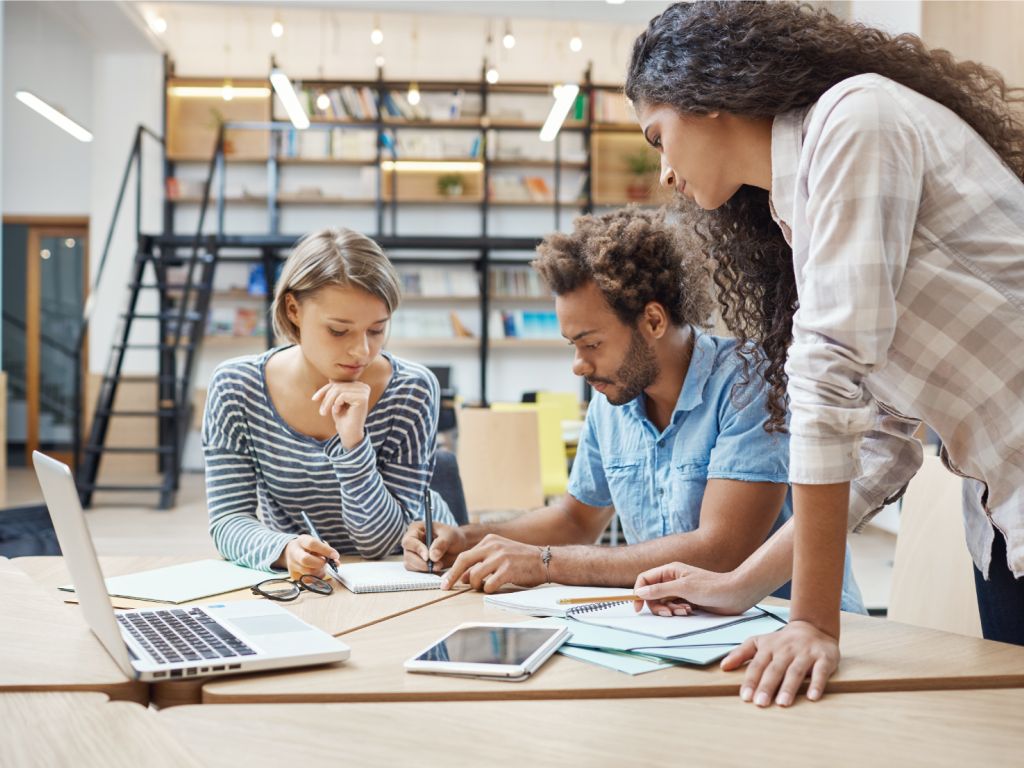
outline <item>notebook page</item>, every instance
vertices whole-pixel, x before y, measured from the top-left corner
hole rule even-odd
[[[739,616],[734,615],[724,616],[697,610],[687,616],[662,617],[652,614],[646,606],[639,613],[635,612],[631,603],[615,603],[599,606],[586,606],[589,610],[574,610],[567,612],[567,616],[582,622],[667,639],[691,635],[750,620],[763,615],[763,611],[756,607]]]
[[[246,568],[224,560],[202,560],[104,579],[109,596],[146,601],[179,604],[250,587],[260,582],[275,577],[272,573]],[[63,591],[74,591],[73,584],[60,587]]]
[[[503,609],[536,616],[547,616],[564,617],[573,606],[558,605],[558,600],[591,597],[618,596],[631,592],[628,588],[564,586],[555,585],[538,587],[514,592],[502,592],[485,596],[485,603]],[[627,606],[632,611],[631,602]]]
[[[441,575],[408,571],[401,562],[365,562],[339,565],[335,575],[347,589],[354,593],[370,593],[420,590],[440,588]]]

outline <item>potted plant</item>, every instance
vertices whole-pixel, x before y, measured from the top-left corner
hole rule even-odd
[[[463,176],[458,173],[451,173],[439,176],[437,180],[437,188],[440,195],[450,197],[461,196],[463,193]]]
[[[627,196],[630,201],[644,201],[650,197],[651,190],[655,183],[653,176],[660,168],[660,160],[656,154],[644,147],[639,149],[635,152],[624,156],[628,168],[633,177],[626,189]]]

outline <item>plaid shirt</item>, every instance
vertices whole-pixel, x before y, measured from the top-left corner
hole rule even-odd
[[[792,409],[790,479],[793,483],[822,484],[851,481],[850,527],[858,528],[889,500],[897,497],[921,464],[922,448],[911,434],[922,420],[941,436],[946,467],[964,477],[964,513],[969,547],[977,567],[987,576],[995,525],[1007,539],[1007,561],[1016,577],[1024,576],[1024,185],[965,121],[946,108],[884,77],[867,73],[836,84],[813,107],[777,116],[772,131],[772,214],[792,246],[799,301],[786,368]]]

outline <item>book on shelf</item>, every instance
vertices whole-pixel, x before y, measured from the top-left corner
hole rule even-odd
[[[409,267],[403,266],[398,270],[403,286],[403,291],[407,297],[440,297],[475,298],[479,296],[479,289],[476,274],[468,269],[454,269],[438,266],[425,266]]]
[[[529,266],[521,267],[494,267],[489,274],[489,296],[496,298],[550,298],[552,294],[537,272]]]
[[[266,319],[264,313],[250,307],[224,307],[216,306],[210,308],[207,319],[206,332],[208,336],[254,337],[264,335],[266,328]]]
[[[262,264],[250,265],[248,273],[247,292],[253,296],[266,296],[268,289],[267,283]],[[275,283],[279,278],[284,265],[284,261],[278,261],[275,270]]]
[[[391,337],[397,340],[406,339],[438,339],[475,338],[480,333],[473,313],[463,314],[453,310],[442,309],[403,307],[391,319]]]
[[[611,123],[635,123],[637,119],[634,110],[623,94],[617,92],[603,91],[594,91],[594,118],[596,122]]]
[[[532,339],[561,339],[561,334],[556,313],[552,310],[510,310],[502,312],[502,325],[505,338]]]

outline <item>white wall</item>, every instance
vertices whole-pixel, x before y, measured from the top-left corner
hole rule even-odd
[[[891,34],[911,33],[920,36],[922,27],[922,0],[851,0],[849,10],[851,19],[882,29]]]
[[[57,107],[88,129],[93,130],[93,108],[92,49],[76,27],[48,9],[45,2],[6,2],[4,6],[3,63],[3,210],[5,214],[86,216],[90,213],[90,183],[92,146],[79,141],[33,112],[15,99],[15,91],[25,89]]]

